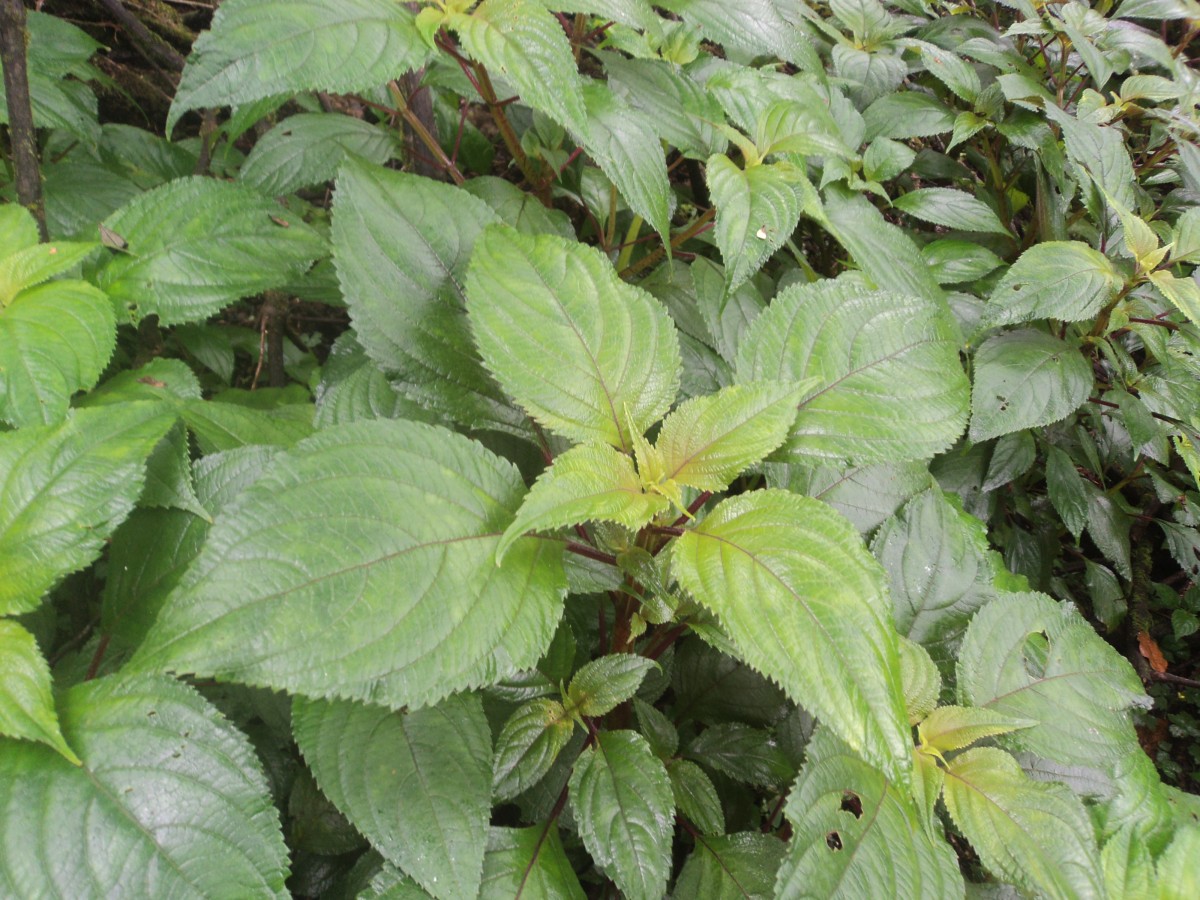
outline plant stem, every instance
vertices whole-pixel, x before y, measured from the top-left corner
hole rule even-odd
[[[45,212],[28,80],[26,49],[27,38],[26,13],[22,0],[0,0],[0,60],[3,70],[15,182],[18,202],[34,215],[41,240],[48,241]]]
[[[470,63],[476,85],[513,160],[529,183],[534,189],[540,201],[546,206],[550,206],[548,187],[524,150],[517,135],[504,111],[504,106],[499,101],[486,68],[478,62]]]
[[[398,84],[393,80],[388,83],[388,89],[396,105],[396,111],[403,119],[410,130],[430,151],[439,164],[450,176],[456,185],[463,185],[466,180],[455,164],[447,155],[436,139],[429,131],[416,113],[411,109]]]
[[[673,249],[677,248],[690,239],[710,228],[715,216],[715,207],[710,207],[690,225],[683,231],[673,237],[669,246]],[[628,278],[655,264],[666,255],[666,247],[661,246],[635,263],[620,272],[621,278]]]

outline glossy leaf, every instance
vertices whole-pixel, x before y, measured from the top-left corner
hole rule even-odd
[[[296,216],[283,227],[276,221],[285,210],[249,187],[210,178],[182,178],[141,194],[104,221],[104,226],[127,241],[127,251],[112,254],[98,275],[98,285],[135,320],[154,314],[163,325],[200,321],[240,298],[286,285],[327,252],[324,239]]]
[[[802,170],[786,161],[740,169],[723,154],[715,154],[707,162],[708,187],[717,210],[715,235],[726,269],[726,291],[732,291],[754,274],[792,235],[805,208],[815,202],[815,192]]]
[[[605,444],[585,444],[572,448],[556,457],[553,463],[537,480],[522,504],[516,517],[506,531],[496,553],[500,560],[514,541],[529,531],[545,530],[592,521],[611,521],[635,530],[669,507],[667,500],[660,495],[645,493],[632,459]]]
[[[788,797],[785,812],[793,827],[787,855],[779,871],[775,897],[783,899],[815,896],[848,900],[866,896],[949,898],[962,896],[963,885],[952,849],[925,828],[907,792],[828,733],[819,732],[810,743],[806,763]]]
[[[991,872],[1031,893],[1054,898],[1103,897],[1099,857],[1089,819],[1080,801],[1063,785],[1032,781],[1010,755],[994,747],[973,748],[954,758],[946,772],[943,797],[947,810]]]
[[[62,736],[52,694],[50,671],[33,635],[15,621],[0,618],[0,736],[40,742],[54,749],[70,762],[77,765],[81,762]]]
[[[656,421],[674,402],[679,376],[678,338],[669,316],[649,294],[620,280],[607,259],[595,249],[549,236],[525,236],[503,226],[488,229],[478,241],[468,276],[468,309],[473,332],[485,363],[506,391],[547,427],[575,441],[606,442],[628,452],[632,447],[628,423],[640,432]]]
[[[959,701],[1037,723],[1000,739],[1003,745],[1063,763],[1108,768],[1137,749],[1129,708],[1146,702],[1140,681],[1129,664],[1072,609],[1058,604],[1045,595],[1029,593],[1002,597],[981,610],[972,622],[960,650],[958,669]]]
[[[683,759],[673,759],[668,762],[668,771],[676,807],[681,815],[693,824],[704,834],[717,835],[724,833],[724,816],[720,800],[710,778],[696,763]]]
[[[923,221],[942,226],[963,231],[1010,235],[991,207],[966,192],[945,188],[919,188],[895,198],[892,203],[893,207]]]
[[[1076,410],[1088,398],[1093,386],[1093,370],[1075,344],[1036,330],[1020,330],[990,337],[976,352],[971,421],[969,437],[976,442],[1024,429],[1057,422]]]
[[[365,699],[395,708],[433,703],[453,692],[494,681],[503,673],[533,666],[550,641],[559,617],[564,586],[558,546],[531,538],[514,545],[501,568],[494,564],[496,544],[525,493],[517,470],[468,439],[424,424],[380,420],[358,423],[316,435],[275,458],[271,472],[234,500],[217,520],[202,553],[168,601],[135,661],[143,667],[193,672],[325,698]],[[439,515],[414,515],[434,507]]]
[[[428,708],[400,713],[359,703],[295,700],[293,726],[296,740],[324,794],[343,811],[371,845],[440,900],[475,898],[479,890],[491,803],[491,736],[479,697],[459,694]]]
[[[479,895],[480,900],[510,900],[516,896],[526,900],[584,900],[585,894],[563,848],[556,823],[549,822],[524,828],[489,828],[481,889]]]
[[[510,406],[482,366],[470,336],[465,313],[466,294],[464,282],[473,247],[484,226],[499,220],[486,204],[463,191],[419,176],[351,163],[342,169],[333,206],[333,246],[338,275],[359,339],[366,351],[408,396],[453,421],[472,427],[519,428],[523,416]]]
[[[567,38],[562,28],[546,7],[531,0],[485,0],[471,14],[457,13],[449,18],[448,25],[456,31],[468,55],[491,71],[510,81],[520,94],[523,101],[579,135],[588,135],[587,119],[581,83]]]
[[[776,490],[763,490],[726,500],[676,541],[672,555],[672,572],[694,597],[715,612],[748,663],[779,683],[792,698],[802,703],[859,752],[886,771],[898,774],[908,767],[909,745],[895,636],[881,570],[866,551],[852,526],[817,501]]]
[[[965,427],[969,387],[960,366],[954,325],[937,302],[883,292],[869,292],[846,283],[825,282],[783,290],[751,327],[739,349],[737,369],[738,382],[765,379],[801,381],[815,377],[818,383],[801,400],[792,433],[782,450],[791,460],[852,460],[856,462],[891,462],[927,458],[947,448]]]
[[[774,897],[775,876],[784,853],[784,843],[774,837],[756,832],[742,833],[697,838],[695,849],[684,864],[675,885],[675,896],[705,898],[709,900],[769,900]]]
[[[77,391],[93,387],[107,365],[116,344],[116,324],[110,301],[100,290],[80,281],[57,281],[22,291],[10,305],[0,307],[0,420],[16,426],[56,423],[66,416],[70,397]]]
[[[544,698],[535,698],[520,706],[507,720],[497,736],[492,778],[492,793],[497,802],[508,801],[537,784],[548,772],[574,732],[575,724],[560,702]]]
[[[777,790],[783,789],[795,777],[795,770],[769,731],[737,723],[721,723],[705,729],[688,747],[688,755],[712,769],[739,781],[752,785]]]
[[[670,865],[673,800],[670,783],[662,763],[653,755],[644,739],[634,731],[601,731],[593,745],[582,752],[570,777],[570,797],[580,835],[586,848],[598,864],[602,865],[624,895],[632,900],[659,900],[665,892]]]
[[[692,399],[682,404],[665,419],[655,446],[661,455],[665,477],[700,490],[719,491],[728,486],[742,471],[766,457],[786,440],[796,414],[796,404],[806,391],[803,386],[774,382],[752,383],[726,388],[714,395]]]
[[[993,291],[985,315],[987,326],[1019,323],[1044,318],[1073,321],[1091,318],[1114,297],[1120,285],[1120,277],[1107,257],[1081,242],[1051,242],[1037,244],[1025,251],[1009,269]]]
[[[191,688],[169,678],[117,675],[80,684],[64,694],[59,707],[64,735],[84,764],[76,767],[43,745],[0,739],[0,778],[6,786],[0,805],[0,892],[8,896],[93,896],[117,893],[127,896],[229,896],[288,897],[284,884],[288,860],[278,821],[259,762],[248,740]],[[97,848],[96,852],[63,853],[64,846]]]
[[[385,0],[347,0],[332,6],[322,0],[235,0],[221,4],[210,29],[197,38],[166,121],[168,134],[184,111],[206,107],[243,104],[276,95],[312,90],[346,93],[367,90],[420,66],[428,51],[413,23],[413,15],[402,5]]]
[[[30,427],[0,435],[0,472],[6,473],[0,488],[0,615],[24,612],[37,608],[44,593],[63,576],[80,569],[98,557],[108,536],[131,510],[142,489],[146,459],[173,421],[157,404],[126,404],[111,410],[77,411],[58,426]]]
[[[654,661],[635,654],[620,653],[607,655],[591,661],[579,668],[568,687],[567,696],[575,712],[582,716],[593,717],[603,716],[633,696],[651,668],[656,668]]]

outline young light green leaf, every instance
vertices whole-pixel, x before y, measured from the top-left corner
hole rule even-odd
[[[863,756],[903,781],[909,764],[910,744],[899,675],[899,660],[882,571],[866,551],[852,526],[818,501],[777,490],[763,490],[728,499],[676,541],[672,553],[672,571],[692,596],[715,612],[747,662],[772,679],[826,723]]]
[[[98,242],[54,242],[19,248],[4,247],[7,254],[0,258],[0,309],[11,304],[18,294],[76,266],[100,246]]]
[[[600,731],[593,746],[585,749],[575,764],[569,783],[570,798],[580,836],[589,853],[603,867],[625,896],[633,900],[659,900],[665,892],[670,869],[671,825],[674,805],[670,781],[661,761],[653,755],[645,739],[634,731]]]
[[[901,636],[898,643],[900,660],[901,675],[909,724],[914,725],[924,720],[937,705],[942,685],[941,675],[931,656],[920,644]]]
[[[50,424],[61,421],[67,414],[69,399],[76,391],[93,387],[108,363],[116,343],[116,322],[110,301],[101,291],[81,281],[63,281],[51,282],[22,292],[12,304],[0,307],[0,420],[18,427],[33,424]]]
[[[625,452],[632,448],[628,422],[641,433],[668,410],[678,390],[680,361],[677,332],[665,310],[646,291],[621,281],[608,259],[596,249],[548,235],[526,236],[501,225],[487,229],[478,241],[468,274],[468,314],[482,358],[505,390],[548,427],[573,440],[610,443]]]
[[[1077,612],[1038,593],[1008,595],[989,604],[976,615],[963,642],[958,663],[958,692],[960,703],[1035,722],[1033,726],[999,738],[1002,745],[1062,763],[1109,768],[1138,749],[1128,708],[1146,703],[1143,688],[1133,669]]]
[[[1033,894],[1053,898],[1102,897],[1101,868],[1092,825],[1080,801],[1064,785],[1032,781],[1009,754],[993,747],[974,748],[954,758],[945,774],[943,797],[947,810],[991,872]]]
[[[200,321],[238,299],[281,286],[302,274],[316,258],[326,255],[327,246],[319,234],[297,218],[286,229],[273,222],[283,208],[250,188],[212,178],[182,178],[141,194],[104,221],[106,227],[122,236],[128,243],[128,252],[112,254],[98,274],[98,285],[136,320],[155,313],[163,325]]]
[[[664,244],[670,244],[671,191],[661,142],[651,125],[649,117],[633,108],[606,86],[598,82],[584,84],[583,94],[588,122],[586,132],[580,136],[581,143],[605,174],[617,187],[633,211],[651,225],[662,237]]]
[[[1122,280],[1107,257],[1079,241],[1051,241],[1038,244],[1026,250],[1008,270],[992,292],[984,318],[983,327],[1025,322],[1043,318],[1076,321],[1093,317],[1114,297]]]
[[[742,471],[760,461],[780,446],[787,438],[796,415],[797,402],[812,386],[763,381],[731,386],[711,396],[694,398],[682,404],[665,419],[655,446],[661,455],[665,477],[700,490],[719,491],[728,486]]]
[[[592,717],[603,716],[631,697],[638,689],[649,670],[658,667],[654,661],[635,654],[620,653],[600,657],[587,663],[577,671],[568,688],[567,695],[572,711],[582,716]]]
[[[73,764],[80,765],[80,761],[62,736],[52,694],[50,671],[33,635],[15,621],[0,618],[0,736],[40,742],[52,748]]]
[[[199,558],[170,597],[135,661],[143,667],[195,672],[325,698],[367,699],[394,708],[427,704],[458,691],[494,681],[503,673],[534,666],[550,641],[561,613],[564,584],[559,546],[539,540],[518,541],[499,569],[494,561],[496,543],[518,507],[525,490],[517,470],[467,438],[420,423],[376,419],[317,434],[274,459],[272,472],[232,501],[219,518]],[[435,507],[437,515],[416,514]]]
[[[524,102],[581,136],[587,136],[587,116],[580,79],[570,45],[562,28],[546,7],[532,0],[485,0],[472,13],[453,13],[447,20],[448,26],[456,31],[466,52],[474,60],[508,80],[515,86]]]
[[[511,900],[518,897],[522,900],[585,900],[585,894],[563,848],[556,823],[551,821],[525,828],[490,828],[479,900]]]
[[[79,410],[54,427],[29,427],[0,435],[0,472],[6,473],[0,491],[0,615],[28,612],[38,606],[44,593],[63,576],[82,568],[98,557],[107,538],[132,509],[142,489],[146,459],[174,420],[159,404],[134,403],[101,410]]]
[[[63,733],[83,762],[77,767],[40,744],[0,739],[0,780],[6,786],[0,802],[0,893],[11,897],[124,895],[129,896],[289,897],[284,883],[289,863],[276,812],[260,764],[249,741],[189,686],[165,677],[115,675],[80,684],[64,694],[59,705]],[[63,853],[63,847],[104,847],[103,853]]]
[[[1164,269],[1150,273],[1150,282],[1195,325],[1200,325],[1200,287],[1193,278],[1179,278]]]
[[[1200,257],[1200,206],[1194,206],[1184,211],[1176,222],[1174,230],[1174,240],[1171,247],[1170,258],[1172,263],[1183,261],[1197,262]]]
[[[574,447],[558,456],[536,481],[497,548],[497,561],[502,561],[509,547],[526,532],[550,529],[592,521],[611,521],[635,530],[666,510],[669,505],[664,496],[643,492],[643,485],[630,457],[605,444],[585,444]]]
[[[1157,862],[1157,900],[1183,900],[1194,895],[1200,888],[1200,876],[1195,863],[1200,853],[1200,827],[1193,821],[1178,828],[1172,841]]]
[[[486,204],[462,190],[418,176],[350,162],[341,170],[333,207],[333,247],[339,280],[363,348],[407,395],[448,419],[470,427],[496,427],[515,432],[523,428],[523,415],[510,404],[482,366],[470,335],[465,314],[466,294],[463,284],[474,244],[485,226],[500,220]]]
[[[969,390],[959,359],[956,328],[939,301],[884,292],[871,292],[839,280],[785,288],[753,324],[738,349],[737,376],[739,382],[773,379],[800,382],[815,376],[820,381],[799,403],[799,411],[784,450],[789,459],[806,460],[899,461],[928,458],[950,446],[965,427]]]
[[[434,706],[410,712],[397,712],[361,703],[294,700],[293,728],[296,741],[321,789],[385,858],[394,863],[438,900],[469,900],[478,896],[491,803],[491,735],[479,696],[465,694],[448,697]]]
[[[864,762],[825,729],[819,730],[808,746],[806,763],[788,797],[785,812],[794,829],[776,885],[775,897],[785,900],[806,896],[846,900],[869,896],[939,898],[962,897],[963,885],[953,852],[943,840],[931,837],[907,792],[873,766]]]
[[[1106,890],[1109,897],[1133,900],[1155,900],[1155,868],[1153,858],[1146,841],[1135,826],[1128,825],[1118,830],[1104,845],[1101,855]],[[1194,886],[1200,890],[1200,881]]]
[[[497,802],[507,802],[539,782],[549,771],[559,754],[569,741],[575,728],[574,722],[561,703],[545,698],[535,698],[522,705],[508,718],[497,737],[492,772],[492,795]]]
[[[921,220],[937,225],[968,232],[992,233],[1010,236],[1010,232],[1001,222],[991,207],[966,192],[948,188],[920,188],[899,196],[892,201],[893,207]]]
[[[37,224],[31,212],[19,204],[10,203],[0,206],[0,246],[4,247],[6,253],[13,253],[37,245],[39,241]]]
[[[374,164],[383,164],[400,152],[400,143],[395,133],[365,120],[346,115],[322,113],[295,115],[283,120],[259,139],[238,173],[238,180],[273,198],[332,179],[344,161],[351,156]]]
[[[996,335],[988,339],[976,352],[974,363],[975,372],[971,403],[972,409],[969,436],[972,441],[978,442],[1020,430],[1057,422],[1076,410],[1089,397],[1093,384],[1092,367],[1079,351],[1078,344],[1059,339],[1042,331],[1027,329]]]
[[[934,489],[917,495],[880,527],[870,547],[888,574],[898,632],[923,646],[949,675],[966,626],[975,612],[995,597],[986,531],[980,522],[952,505],[940,490]]]
[[[708,900],[766,900],[773,897],[776,874],[783,857],[785,844],[774,836],[751,831],[734,834],[703,837],[697,839],[695,848],[684,865],[675,883],[674,895],[678,897],[704,898]]]
[[[350,93],[375,87],[422,65],[428,50],[414,24],[412,12],[390,0],[346,0],[333,6],[321,0],[227,0],[218,9],[210,28],[197,39],[173,101],[166,125],[168,134],[185,111],[207,107],[243,104],[272,96],[311,90]]]
[[[981,739],[1007,733],[1038,724],[1031,720],[1014,718],[994,710],[955,706],[942,706],[934,710],[917,728],[922,743],[944,753],[965,748]]]
[[[790,238],[798,223],[802,212],[817,202],[815,191],[802,170],[786,161],[741,169],[723,154],[715,154],[707,162],[707,181],[717,212],[715,235],[726,269],[726,292],[732,291],[749,278]]]

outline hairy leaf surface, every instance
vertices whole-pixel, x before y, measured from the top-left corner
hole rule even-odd
[[[985,313],[985,320],[988,326],[1018,323],[1044,318],[1074,321],[1092,318],[1114,296],[1120,284],[1120,277],[1107,257],[1082,242],[1051,242],[1038,244],[1026,250],[1009,269],[993,291]]]
[[[79,759],[67,744],[61,732],[51,690],[50,671],[33,635],[15,621],[0,618],[0,736],[40,742],[54,749],[72,763],[79,764]]]

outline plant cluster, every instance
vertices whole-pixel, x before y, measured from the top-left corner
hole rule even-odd
[[[967,3],[776,0],[224,0],[194,44],[157,131],[100,119],[98,42],[64,19],[5,1],[3,54],[11,155],[0,227],[0,892],[3,896],[518,898],[946,897],[1185,898],[1200,896],[1196,649],[1200,602],[1200,81],[1187,49],[1200,27],[1195,0]],[[169,70],[173,52],[115,0],[148,55]]]

